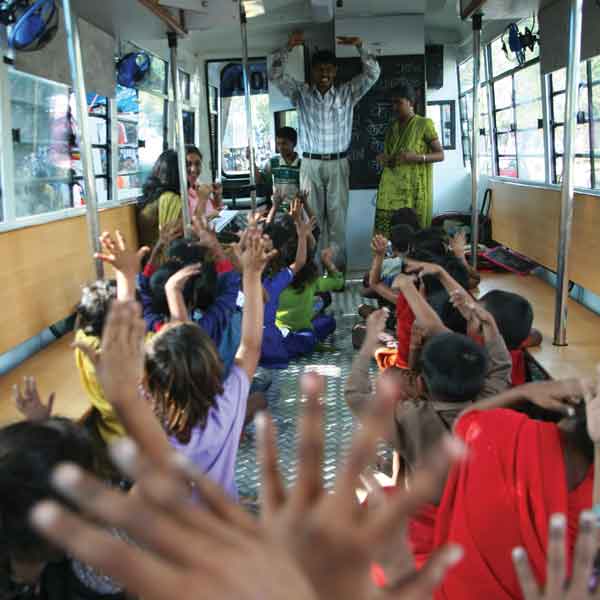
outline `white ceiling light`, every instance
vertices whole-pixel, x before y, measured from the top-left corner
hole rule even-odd
[[[202,14],[206,15],[212,13],[211,8],[218,6],[220,9],[225,2],[224,0],[159,0],[159,4],[175,9],[188,11],[192,13]],[[241,0],[243,6],[247,17],[250,18],[265,14],[265,9],[263,0]]]
[[[243,0],[242,2],[247,18],[256,17],[265,14],[265,8],[262,0]]]

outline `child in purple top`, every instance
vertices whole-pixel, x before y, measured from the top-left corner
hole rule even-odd
[[[264,324],[263,339],[259,366],[271,369],[284,369],[288,367],[289,359],[282,333],[276,325],[276,313],[278,308],[280,295],[292,282],[296,273],[303,267],[306,262],[308,239],[311,235],[314,224],[313,220],[306,221],[302,218],[300,210],[296,210],[293,214],[293,219],[288,216],[276,223],[271,224],[264,230],[277,253],[266,269],[266,275],[263,279],[263,287],[267,295],[267,300],[264,307]]]
[[[274,256],[257,230],[246,232],[236,250],[243,269],[243,282],[245,297],[242,325],[242,337],[233,368],[223,382],[223,363],[212,340],[203,329],[190,321],[166,325],[147,345],[145,356],[145,384],[157,415],[163,424],[172,446],[185,455],[233,498],[238,498],[234,477],[237,451],[244,422],[256,408],[248,400],[249,387],[259,359],[262,337],[264,312],[262,297],[261,274],[264,267]],[[242,244],[245,248],[241,254]]]

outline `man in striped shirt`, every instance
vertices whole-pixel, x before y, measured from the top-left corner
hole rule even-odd
[[[287,47],[276,53],[271,69],[270,78],[297,108],[299,121],[299,145],[303,153],[300,177],[301,190],[308,192],[308,202],[317,219],[321,232],[319,243],[322,248],[335,244],[338,248],[337,262],[345,269],[345,243],[349,185],[349,164],[347,156],[351,140],[354,107],[376,82],[381,74],[378,62],[363,49],[361,39],[357,37],[337,37],[337,44],[356,46],[363,63],[362,73],[351,80],[338,86],[334,85],[337,69],[335,56],[329,51],[316,52],[312,59],[311,84],[300,82],[285,74],[285,68],[289,50],[304,43],[303,33],[293,33]]]

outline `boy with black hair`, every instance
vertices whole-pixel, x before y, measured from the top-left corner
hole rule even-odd
[[[511,355],[513,365],[512,372],[512,386],[526,384],[527,377],[524,348],[540,345],[542,340],[540,332],[532,328],[533,320],[533,308],[527,299],[515,293],[499,290],[494,290],[485,294],[479,301],[487,311],[493,315],[503,338]]]
[[[267,221],[271,222],[279,208],[289,210],[291,203],[298,195],[300,191],[300,177],[301,159],[295,150],[297,143],[297,131],[291,127],[281,127],[276,132],[276,154],[266,161],[261,170],[255,166],[256,182],[272,185],[272,199],[273,205]]]

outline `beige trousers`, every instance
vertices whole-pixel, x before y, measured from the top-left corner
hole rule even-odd
[[[318,251],[333,245],[337,247],[336,262],[341,269],[346,267],[346,222],[349,199],[349,178],[350,170],[348,158],[336,160],[322,160],[303,158],[300,172],[300,186],[303,192],[308,192],[308,203],[316,218],[320,231]]]

